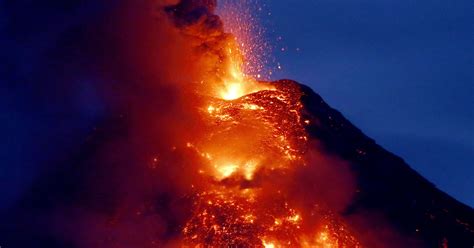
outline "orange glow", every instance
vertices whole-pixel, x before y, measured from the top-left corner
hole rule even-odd
[[[275,248],[275,244],[270,242],[266,243],[268,242],[264,241],[263,240],[263,244],[265,248]]]
[[[219,93],[219,98],[226,100],[234,100],[246,95],[256,92],[264,90],[273,90],[274,88],[267,85],[260,84],[250,77],[245,75],[242,69],[243,62],[242,55],[240,50],[236,48],[237,46],[235,42],[229,42],[227,52],[228,50],[228,57],[229,61],[227,66],[225,66],[226,73],[223,79],[223,85]]]
[[[233,164],[226,164],[224,165],[216,166],[216,169],[219,173],[219,178],[223,179],[228,177],[232,175],[238,168],[238,166]]]
[[[349,232],[342,228],[343,224],[325,213],[320,213],[311,209],[318,204],[303,209],[292,205],[285,193],[289,190],[286,185],[278,183],[274,178],[281,174],[291,175],[295,169],[305,165],[304,154],[307,148],[306,130],[302,127],[305,123],[300,114],[302,106],[300,102],[301,93],[283,88],[272,90],[263,90],[243,95],[233,100],[209,98],[200,109],[206,128],[203,138],[187,144],[188,148],[196,151],[209,165],[198,172],[204,179],[210,182],[201,192],[197,193],[192,215],[184,227],[185,244],[194,247],[240,247],[321,247],[325,248],[336,247],[360,247],[357,241]],[[322,219],[315,226],[307,226],[306,221],[314,222],[312,218]]]
[[[340,232],[343,221],[330,217],[330,210],[320,210],[317,201],[310,201],[301,196],[293,196],[298,191],[304,192],[305,188],[294,190],[294,179],[303,167],[307,165],[308,136],[304,126],[310,123],[303,118],[302,92],[299,88],[288,84],[272,84],[257,81],[262,77],[260,69],[250,71],[248,66],[253,65],[260,54],[249,54],[250,49],[246,48],[243,43],[229,35],[222,35],[223,42],[214,42],[212,36],[206,46],[217,45],[217,49],[206,49],[207,52],[218,51],[216,56],[208,56],[203,59],[205,68],[212,68],[203,72],[201,87],[197,92],[199,99],[197,110],[199,130],[191,134],[192,141],[181,144],[188,152],[196,154],[197,161],[189,161],[190,166],[197,164],[193,175],[200,185],[192,188],[191,193],[186,194],[186,198],[192,199],[192,207],[182,229],[183,247],[264,247],[269,248],[292,247],[337,247],[338,243],[346,247],[357,247],[358,243],[348,231]],[[229,26],[234,27],[239,25],[238,20]],[[195,26],[192,31],[201,30]]]
[[[244,95],[243,86],[242,88],[242,83],[229,83],[225,85],[225,89],[221,94],[222,99],[229,100],[233,100],[238,98]]]
[[[338,233],[341,223],[335,220],[325,220],[326,213],[307,215],[312,209],[301,209],[297,206],[293,206],[287,196],[288,188],[284,183],[280,184],[275,178],[282,175],[290,175],[305,164],[304,155],[307,149],[307,136],[304,126],[308,123],[301,116],[301,92],[280,86],[273,86],[259,82],[246,76],[240,70],[240,66],[231,59],[221,83],[218,97],[208,97],[200,108],[204,127],[204,135],[192,143],[187,143],[186,147],[195,151],[205,161],[205,165],[197,171],[207,185],[196,195],[192,214],[182,231],[186,246],[199,247],[266,247],[270,248],[291,247],[341,247],[359,247],[358,243],[348,231]],[[312,226],[306,225],[306,220],[313,222],[312,218],[325,219]],[[231,55],[238,57],[235,52]]]

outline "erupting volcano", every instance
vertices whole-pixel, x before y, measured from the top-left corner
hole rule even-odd
[[[412,170],[402,160],[379,146],[328,105],[312,90],[291,80],[270,82],[260,81],[262,75],[248,69],[258,55],[247,47],[260,44],[246,44],[232,34],[224,31],[225,23],[215,14],[216,0],[182,0],[178,1],[144,1],[139,4],[125,2],[109,16],[123,19],[118,34],[111,32],[102,38],[104,51],[98,54],[125,59],[97,59],[106,65],[95,69],[105,81],[128,82],[124,85],[104,86],[104,96],[110,103],[111,116],[97,127],[79,153],[58,170],[36,184],[32,195],[26,195],[10,218],[9,223],[39,223],[36,230],[23,224],[1,227],[2,233],[9,233],[5,247],[13,247],[17,244],[58,247],[307,247],[469,247],[474,244],[474,211],[444,194]],[[101,26],[87,29],[85,37],[101,34],[101,28],[109,29],[112,21],[108,20]],[[19,239],[12,233],[25,233],[32,238]],[[142,46],[137,46],[132,40],[138,36]],[[58,189],[57,193],[46,193],[52,189]]]
[[[283,81],[276,83],[259,82],[243,73],[244,58],[237,40],[230,34],[224,33],[218,17],[212,13],[215,3],[210,2],[183,1],[177,5],[169,6],[165,9],[189,39],[197,39],[196,49],[202,49],[208,46],[223,46],[215,50],[218,60],[218,64],[211,64],[211,69],[202,82],[204,87],[196,91],[202,105],[197,108],[200,115],[198,121],[203,124],[199,132],[185,146],[202,158],[202,164],[193,177],[202,182],[199,186],[191,185],[192,212],[182,231],[184,238],[183,244],[195,247],[329,247],[359,247],[357,240],[345,226],[320,202],[305,199],[305,195],[294,191],[311,191],[312,184],[291,182],[311,164],[308,157],[308,139],[305,127],[311,122],[302,117],[302,104],[300,100],[303,93],[298,87],[290,82]],[[211,37],[201,38],[202,29],[214,31]]]

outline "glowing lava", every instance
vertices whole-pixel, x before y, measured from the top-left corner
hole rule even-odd
[[[234,100],[243,96],[246,95],[263,90],[273,90],[274,88],[268,85],[260,84],[254,79],[246,75],[243,71],[243,60],[240,51],[237,47],[236,41],[228,43],[229,48],[227,49],[228,53],[227,55],[229,60],[227,66],[225,66],[226,73],[223,80],[223,86],[219,94],[219,98],[226,100]]]
[[[203,55],[203,90],[197,92],[201,99],[198,113],[202,130],[185,146],[201,158],[195,175],[199,177],[200,186],[193,189],[193,193],[188,197],[192,199],[193,205],[189,218],[182,229],[184,247],[358,247],[358,243],[340,220],[316,201],[309,201],[301,196],[296,198],[293,179],[297,178],[298,170],[308,165],[306,155],[308,148],[308,138],[304,127],[307,122],[302,116],[301,89],[292,84],[274,84],[259,82],[246,73],[251,64],[243,57],[251,55],[254,62],[260,54],[250,54],[242,42],[230,35],[214,29],[203,34],[211,34],[203,40],[201,30],[210,27],[219,27],[217,17],[209,12],[196,20],[195,12],[188,9],[189,5],[183,4],[184,10],[174,9],[174,15],[188,17],[197,21],[183,29],[189,37],[203,42],[195,48],[199,55]],[[230,26],[248,25],[237,20]]]
[[[199,154],[209,165],[205,168],[201,168],[199,173],[207,183],[204,191],[196,192],[192,217],[184,227],[185,244],[196,247],[359,247],[358,243],[337,217],[325,218],[331,214],[319,208],[317,202],[312,203],[303,209],[291,202],[292,195],[288,195],[288,182],[297,168],[306,166],[305,155],[307,148],[307,137],[301,113],[300,91],[287,85],[277,85],[270,87],[264,85],[264,89],[240,96],[233,100],[227,99],[209,98],[206,106],[201,106],[203,122],[207,123],[204,138],[187,146]]]

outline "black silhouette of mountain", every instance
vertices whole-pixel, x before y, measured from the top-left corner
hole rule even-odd
[[[474,210],[470,207],[461,203],[440,190],[416,172],[401,158],[384,149],[347,120],[342,114],[325,103],[321,97],[308,87],[289,80],[283,80],[278,83],[291,84],[298,84],[304,93],[302,99],[306,117],[312,123],[307,129],[310,136],[321,141],[326,151],[351,162],[352,170],[356,174],[358,193],[352,204],[347,210],[346,215],[367,212],[378,212],[395,228],[401,233],[420,239],[429,247],[474,247]]]

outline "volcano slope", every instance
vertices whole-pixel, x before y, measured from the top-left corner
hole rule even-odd
[[[168,149],[170,144],[159,137],[158,145],[150,141],[142,142],[142,138],[151,136],[147,130],[144,137],[134,135],[127,115],[115,114],[100,125],[75,156],[59,163],[55,170],[41,177],[14,207],[3,216],[0,225],[0,242],[8,247],[178,247],[185,243],[192,246],[211,247],[264,247],[267,243],[261,237],[269,236],[287,242],[283,247],[305,247],[299,236],[300,229],[306,228],[300,219],[310,219],[306,211],[301,216],[289,207],[297,197],[290,195],[295,192],[305,192],[306,199],[318,194],[314,199],[332,213],[309,223],[318,223],[329,217],[336,228],[330,232],[336,235],[330,246],[318,245],[308,247],[471,247],[474,243],[474,211],[441,191],[413,170],[400,158],[379,146],[330,106],[310,88],[289,79],[269,83],[273,89],[256,92],[231,101],[205,98],[204,102],[212,103],[213,108],[204,108],[205,118],[218,118],[205,124],[215,139],[210,142],[190,142]],[[201,159],[197,147],[219,143],[220,136],[236,140],[247,138],[233,131],[244,129],[255,139],[261,139],[264,145],[251,147],[246,157],[251,157],[257,154],[272,155],[265,163],[288,161],[269,168],[252,168],[249,176],[244,169],[240,177],[236,168],[212,171],[221,179],[203,183],[206,171],[192,172]],[[297,173],[287,173],[288,169],[302,161],[312,166],[305,158],[305,151],[312,149],[345,163],[329,163],[333,172],[329,178],[322,170],[303,170],[303,176],[296,178]],[[344,203],[342,209],[333,209],[336,204],[328,203],[339,196],[324,196],[343,190],[351,191],[349,201]],[[143,154],[143,150],[163,149],[160,157],[153,159],[151,165]],[[276,214],[289,215],[286,227],[278,232],[279,219],[271,220]],[[305,184],[296,181],[316,181],[319,189],[297,188]],[[343,186],[345,178],[339,171],[347,171],[354,180],[350,187]],[[267,191],[261,198],[258,193],[248,199],[235,193]],[[207,213],[213,213],[219,221],[210,223],[202,218]],[[277,191],[288,191],[288,196],[272,196]],[[283,139],[274,141],[266,139],[275,134]],[[141,121],[149,129],[155,124]],[[288,185],[293,185],[296,189],[288,190]],[[204,189],[195,194],[196,188]],[[232,229],[220,228],[220,224]]]
[[[321,141],[326,151],[349,161],[357,181],[357,193],[345,214],[350,216],[358,213],[375,212],[380,213],[391,225],[401,233],[421,239],[427,247],[471,247],[474,243],[474,213],[473,209],[459,202],[437,188],[411,168],[403,159],[384,149],[373,140],[365,135],[345,118],[342,114],[325,103],[321,97],[308,87],[294,82],[286,81],[301,88],[303,94],[302,98],[303,108],[307,119],[311,120],[311,124],[306,128],[311,137]],[[374,228],[369,225],[365,228]]]

